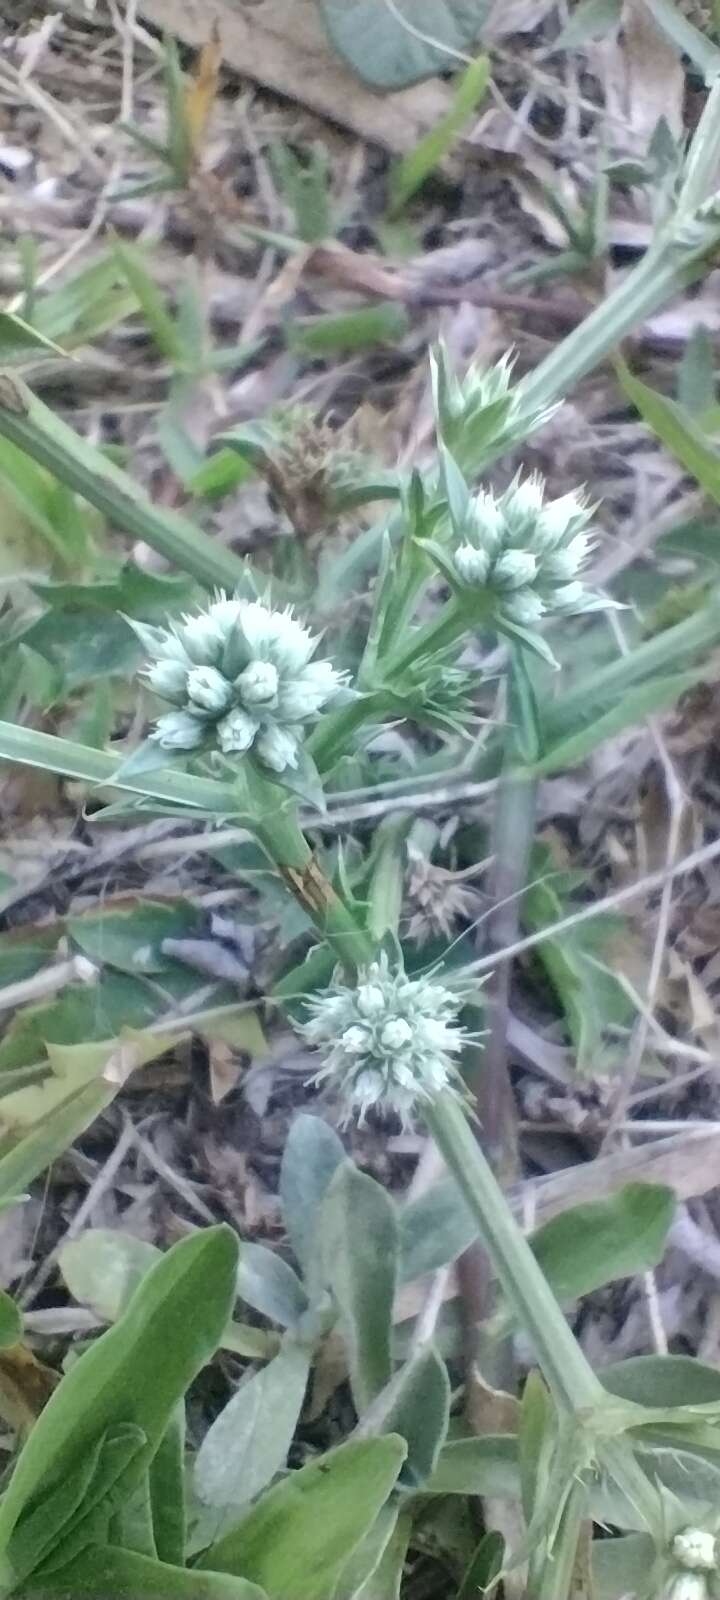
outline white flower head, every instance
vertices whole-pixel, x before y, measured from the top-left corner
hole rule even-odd
[[[714,1571],[717,1564],[717,1555],[716,1538],[713,1533],[699,1528],[689,1527],[679,1533],[674,1537],[672,1545],[672,1555],[679,1565],[689,1570]]]
[[[556,406],[536,408],[526,403],[522,384],[513,383],[514,354],[509,350],[490,368],[473,362],[461,378],[455,371],[446,348],[441,343],[430,357],[431,378],[436,419],[439,434],[461,463],[476,466],[489,447],[509,449],[545,423],[555,413]]]
[[[260,601],[218,593],[203,612],[186,616],[173,628],[160,629],[141,624],[132,624],[153,659],[145,672],[151,689],[179,709],[160,718],[152,737],[166,749],[219,748],[225,755],[239,756],[251,750],[260,765],[277,774],[296,767],[306,725],[342,694],[347,696],[346,677],[327,660],[311,661],[319,641],[294,617],[291,609],[275,610]]]
[[[569,493],[553,501],[544,500],[544,481],[537,473],[524,478],[518,475],[504,493],[496,497],[484,489],[470,501],[470,513],[459,530],[459,542],[451,557],[458,581],[466,587],[482,589],[494,596],[494,608],[499,624],[503,619],[529,629],[544,615],[578,613],[614,604],[585,589],[581,574],[595,543],[586,528],[593,511],[580,494]]]
[[[399,1116],[404,1126],[411,1124],[413,1110],[448,1089],[463,1094],[456,1058],[470,1037],[457,1022],[461,998],[431,977],[407,978],[399,958],[393,965],[384,952],[361,973],[355,988],[336,980],[332,990],[308,1001],[308,1017],[298,1030],[312,1046],[325,1049],[325,1062],[312,1081],[337,1086],[346,1105],[346,1122],[357,1113],[361,1126],[371,1105]]]

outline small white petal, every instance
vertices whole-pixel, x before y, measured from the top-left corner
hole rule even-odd
[[[413,1037],[413,1028],[404,1018],[391,1018],[385,1024],[380,1033],[380,1041],[383,1047],[390,1051],[400,1050],[409,1044]]]
[[[246,603],[242,616],[243,630],[253,654],[267,660],[272,659],[281,672],[295,673],[306,665],[314,651],[317,641],[293,616],[289,607],[283,612],[270,610],[259,602]]]
[[[299,747],[297,737],[290,731],[275,724],[268,724],[257,738],[255,748],[258,758],[273,771],[281,773],[289,767],[294,769],[297,765]]]
[[[500,589],[517,589],[532,583],[537,571],[537,562],[535,557],[530,551],[519,549],[507,549],[496,560],[492,573],[492,585]]]
[[[247,603],[238,597],[230,597],[221,593],[208,609],[208,616],[218,637],[222,640],[226,640],[236,623],[241,620]]]
[[[716,1539],[714,1534],[703,1529],[695,1528],[687,1528],[674,1537],[672,1547],[673,1556],[680,1565],[690,1569],[714,1570],[716,1565]]]
[[[207,731],[207,725],[186,711],[169,712],[159,719],[150,737],[165,749],[190,750],[196,748],[202,743]]]
[[[299,722],[316,715],[344,684],[344,675],[337,671],[328,660],[322,660],[317,662],[311,662],[302,670],[297,678],[283,684],[279,698],[279,709],[283,717],[292,722]]]
[[[181,630],[181,642],[187,654],[196,665],[213,665],[218,659],[222,646],[222,636],[207,612],[194,617],[188,616],[184,619]]]
[[[506,531],[505,514],[493,492],[482,490],[472,500],[471,518],[473,527],[476,532],[477,542],[491,554],[499,548]]]
[[[259,725],[256,720],[239,708],[235,708],[217,726],[217,731],[222,751],[227,754],[242,754],[250,748],[257,733]]]
[[[543,507],[544,481],[541,475],[534,473],[525,479],[517,478],[501,498],[501,506],[508,520],[512,522],[537,519]]]
[[[188,669],[185,663],[178,659],[166,659],[157,661],[146,673],[148,683],[153,692],[162,698],[175,701],[182,706],[187,698],[187,677]]]
[[[276,701],[279,681],[277,668],[271,661],[252,660],[236,680],[236,687],[243,704],[249,707],[260,706],[267,706]]]
[[[219,671],[215,667],[198,665],[192,668],[187,676],[187,689],[190,702],[211,714],[219,715],[227,709],[232,699],[232,687]]]
[[[476,586],[482,586],[486,584],[490,568],[490,558],[486,551],[477,548],[469,544],[464,544],[459,547],[454,556],[454,566],[458,575],[463,582]]]
[[[583,584],[579,581],[573,581],[557,588],[553,593],[548,606],[554,610],[572,611],[578,609],[582,610],[586,599],[586,592]]]
[[[356,999],[357,1009],[362,1016],[369,1017],[376,1017],[381,1014],[385,1008],[386,1002],[383,990],[378,984],[366,983],[358,987]]]
[[[579,527],[589,514],[582,498],[572,491],[546,504],[539,519],[538,537],[543,549],[554,549],[563,542],[574,527]]]
[[[358,1025],[347,1028],[342,1034],[341,1041],[343,1049],[349,1053],[355,1055],[365,1054],[369,1049],[371,1044],[371,1036],[367,1029]]]
[[[537,623],[545,613],[546,607],[542,599],[530,588],[516,590],[502,599],[502,613],[522,627],[530,627]]]

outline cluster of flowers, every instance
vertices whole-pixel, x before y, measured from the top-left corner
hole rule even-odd
[[[273,611],[262,603],[220,593],[206,610],[168,629],[132,624],[153,659],[144,676],[155,693],[177,708],[160,717],[151,736],[165,750],[190,751],[213,745],[230,757],[251,751],[264,767],[278,774],[296,766],[307,721],[347,693],[346,676],[326,660],[312,661],[318,640],[294,618],[291,610]]]
[[[350,987],[336,981],[331,990],[308,1001],[309,1019],[298,1028],[307,1042],[326,1051],[326,1060],[314,1081],[320,1083],[329,1079],[345,1101],[346,1122],[358,1113],[361,1126],[369,1109],[376,1105],[399,1116],[407,1126],[417,1104],[431,1101],[447,1088],[461,1088],[455,1057],[471,1037],[458,1025],[459,997],[431,978],[408,978],[400,963],[393,969],[385,952],[359,975],[358,986]]]
[[[502,496],[483,490],[469,501],[469,512],[458,534],[450,562],[461,585],[492,590],[496,598],[498,616],[524,627],[532,627],[547,613],[576,613],[606,607],[608,601],[586,590],[579,576],[595,543],[586,530],[592,513],[580,495],[573,493],[545,502],[543,480],[538,474],[523,479],[519,475]]]

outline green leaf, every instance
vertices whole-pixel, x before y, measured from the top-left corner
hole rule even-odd
[[[280,1191],[284,1223],[295,1255],[309,1281],[319,1260],[318,1223],[321,1207],[331,1181],[337,1169],[346,1159],[344,1147],[337,1134],[321,1117],[300,1112],[291,1124],[282,1157],[280,1173]]]
[[[248,567],[221,544],[204,533],[180,513],[155,505],[137,482],[52,413],[23,383],[11,378],[19,398],[11,405],[0,403],[0,434],[96,507],[112,523],[136,539],[142,539],[209,589],[215,584],[233,588],[245,578]]]
[[[321,145],[303,151],[304,160],[300,159],[290,146],[276,142],[269,149],[270,162],[275,180],[284,200],[294,212],[295,230],[299,238],[308,243],[321,242],[333,234],[329,155]]]
[[[652,431],[713,500],[720,504],[720,453],[707,437],[695,419],[680,405],[653,390],[633,376],[624,363],[616,361],[616,369],[622,388]]]
[[[50,1595],[59,1600],[74,1600],[81,1595],[110,1597],[114,1600],[144,1600],[145,1596],[157,1600],[266,1600],[264,1592],[254,1584],[212,1572],[204,1572],[164,1563],[121,1547],[92,1546],[51,1577],[45,1577],[36,1589],[31,1585],[22,1590],[27,1600],[49,1600]]]
[[[314,356],[362,350],[379,343],[394,342],[402,338],[409,328],[408,314],[403,307],[394,302],[381,302],[374,305],[336,314],[296,318],[288,325],[287,340],[290,348]]]
[[[312,1350],[293,1341],[286,1341],[278,1354],[265,1368],[246,1379],[210,1427],[199,1449],[195,1463],[195,1484],[199,1496],[206,1505],[223,1510],[236,1510],[253,1499],[286,1464],[306,1390]]]
[[[22,1339],[23,1323],[21,1312],[12,1298],[4,1291],[0,1290],[0,1348],[6,1348],[16,1344]]]
[[[0,1549],[4,1548],[27,1501],[59,1480],[107,1428],[127,1422],[143,1429],[148,1445],[135,1461],[137,1472],[148,1465],[187,1386],[217,1348],[232,1306],[238,1243],[230,1228],[214,1226],[177,1243],[153,1268],[138,1289],[124,1315],[75,1362],[49,1401],[19,1456],[0,1507]]]
[[[714,353],[712,343],[707,328],[702,324],[693,329],[682,356],[678,371],[677,388],[678,403],[683,410],[695,419],[700,419],[715,405],[716,393]]]
[[[531,1237],[532,1250],[560,1302],[576,1298],[607,1284],[655,1268],[662,1259],[676,1204],[674,1191],[662,1184],[629,1183],[608,1198],[571,1207],[542,1226]]]
[[[237,1296],[270,1319],[286,1327],[294,1326],[308,1307],[307,1295],[297,1275],[276,1251],[244,1241],[241,1243],[237,1282]]]
[[[182,1566],[185,1558],[186,1523],[185,1504],[185,1405],[181,1401],[175,1408],[149,1467],[149,1493],[153,1533],[157,1556],[164,1562]]]
[[[399,1283],[410,1282],[458,1258],[477,1239],[477,1227],[453,1180],[445,1179],[435,1184],[416,1200],[406,1201],[399,1213],[400,1244]]]
[[[689,1356],[669,1355],[635,1357],[603,1368],[600,1376],[603,1384],[612,1394],[647,1407],[680,1407],[706,1404],[720,1401],[720,1370]]]
[[[364,1431],[396,1434],[406,1440],[408,1453],[400,1477],[403,1486],[414,1489],[422,1487],[432,1475],[447,1434],[450,1403],[450,1385],[445,1365],[433,1347],[427,1346],[413,1354],[365,1414],[361,1426]]]
[[[575,7],[568,21],[553,44],[553,51],[573,49],[603,37],[616,26],[620,18],[622,7],[621,0],[582,0]]]
[[[389,1435],[379,1439],[347,1443],[290,1475],[263,1495],[244,1519],[229,1533],[201,1557],[199,1568],[232,1572],[262,1585],[271,1600],[330,1600],[340,1569],[367,1535],[395,1485],[406,1455],[405,1441]]]
[[[533,773],[548,775],[584,761],[600,745],[610,738],[658,711],[666,709],[676,703],[682,694],[696,683],[705,669],[700,666],[695,670],[657,678],[628,691],[615,705],[557,743],[548,747],[546,742],[544,755],[533,767]],[[581,713],[584,723],[586,713]]]
[[[194,495],[211,499],[220,498],[232,492],[253,476],[253,469],[249,461],[236,451],[228,447],[223,447],[215,451],[205,459],[186,485],[189,492]]]
[[[394,1507],[388,1507],[379,1515],[376,1525],[384,1535],[387,1531],[388,1512],[393,1516],[394,1524],[378,1560],[360,1587],[351,1593],[344,1580],[347,1571],[350,1577],[358,1570],[354,1567],[343,1569],[339,1577],[333,1600],[400,1600],[401,1587],[406,1567],[407,1552],[413,1526],[413,1514],[411,1509],[401,1510],[398,1515]],[[365,1552],[369,1541],[374,1535],[375,1529],[370,1534],[360,1549]]]
[[[423,1487],[422,1494],[451,1494],[518,1499],[520,1488],[517,1439],[513,1435],[503,1434],[461,1439],[449,1442],[440,1452],[435,1470],[431,1478]]]
[[[44,349],[59,355],[65,354],[62,348],[51,339],[44,335],[17,314],[6,312],[0,312],[0,360],[7,360],[18,354],[27,350]]]
[[[21,1516],[10,1540],[7,1564],[18,1578],[41,1568],[44,1573],[62,1565],[92,1540],[98,1529],[103,1536],[108,1526],[118,1497],[118,1487],[129,1466],[141,1453],[146,1443],[143,1431],[130,1425],[122,1424],[108,1429],[89,1453],[91,1472],[87,1474],[84,1461],[81,1469],[73,1471],[53,1490],[44,1494],[38,1506]]]
[[[593,1600],[627,1600],[627,1595],[641,1595],[647,1592],[648,1580],[656,1562],[656,1552],[653,1538],[648,1533],[636,1533],[620,1537],[596,1539],[592,1542],[592,1587]]]
[[[450,150],[484,96],[490,76],[490,64],[487,57],[481,56],[468,67],[454,89],[453,103],[448,111],[398,164],[391,173],[389,215],[394,218]]]
[[[374,88],[398,89],[454,67],[457,54],[478,40],[487,12],[486,0],[411,0],[398,0],[391,10],[382,0],[320,0],[322,12],[329,35],[336,48],[361,79]]]
[[[397,1277],[398,1223],[393,1201],[379,1184],[348,1162],[338,1169],[327,1191],[320,1222],[326,1277],[340,1310],[347,1345],[353,1394],[360,1414],[392,1377],[392,1316]]]
[[[505,1547],[501,1533],[490,1531],[483,1535],[464,1573],[456,1600],[477,1600],[478,1595],[491,1595],[502,1571]]]

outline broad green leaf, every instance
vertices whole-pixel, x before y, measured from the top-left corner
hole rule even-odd
[[[405,1441],[389,1435],[379,1439],[349,1443],[293,1473],[265,1493],[240,1523],[201,1557],[200,1568],[232,1572],[260,1584],[272,1600],[330,1600],[340,1570],[370,1530],[395,1485],[406,1455]]]
[[[263,1246],[243,1241],[240,1248],[237,1284],[237,1296],[270,1319],[286,1327],[293,1327],[308,1307],[307,1295],[297,1275],[278,1253]]]
[[[156,1450],[176,1407],[195,1375],[216,1351],[232,1306],[238,1243],[230,1228],[214,1226],[177,1243],[151,1270],[118,1323],[98,1339],[69,1370],[42,1413],[19,1456],[0,1507],[0,1549],[4,1548],[28,1500],[59,1480],[106,1429],[126,1422],[142,1428],[148,1442],[134,1466],[146,1468]]]
[[[155,1546],[157,1555],[161,1561],[182,1566],[185,1558],[186,1522],[185,1499],[185,1406],[182,1400],[175,1408],[148,1469],[150,1505]]]
[[[410,1282],[458,1258],[477,1237],[477,1227],[453,1179],[444,1179],[434,1185],[416,1200],[407,1201],[399,1211],[399,1279],[401,1283]]]
[[[320,1223],[326,1277],[340,1310],[349,1359],[353,1395],[360,1414],[392,1378],[392,1316],[397,1277],[398,1227],[394,1203],[380,1185],[349,1162],[338,1169],[330,1185],[323,1204]]]
[[[142,1430],[130,1424],[121,1424],[108,1429],[101,1439],[92,1475],[76,1513],[67,1520],[58,1537],[47,1540],[43,1513],[46,1496],[42,1496],[39,1505],[26,1517],[21,1517],[10,1541],[8,1563],[16,1572],[27,1566],[34,1574],[40,1569],[45,1574],[65,1564],[90,1543],[103,1541],[114,1515],[127,1501],[124,1485],[131,1465],[145,1449],[146,1437]],[[61,1490],[48,1497],[60,1504]],[[37,1558],[40,1545],[44,1551],[42,1562]]]
[[[532,1249],[558,1300],[562,1302],[593,1291],[606,1284],[656,1267],[662,1258],[676,1206],[674,1191],[664,1185],[637,1183],[626,1185],[616,1193],[602,1200],[571,1207],[542,1226],[531,1237]]]
[[[11,1540],[12,1564],[15,1575],[23,1577],[42,1561],[61,1539],[85,1501],[93,1479],[96,1473],[105,1441],[103,1437],[98,1439],[74,1469],[68,1472],[58,1486],[43,1496],[40,1506],[20,1518]]]
[[[161,1251],[149,1243],[115,1229],[89,1229],[60,1249],[58,1262],[69,1291],[79,1302],[90,1307],[100,1321],[115,1322],[124,1313],[137,1287],[161,1256]],[[251,1359],[264,1359],[276,1353],[279,1337],[243,1323],[230,1321],[222,1332],[221,1347]]]
[[[635,378],[624,363],[618,362],[615,367],[623,389],[642,417],[654,433],[712,499],[720,503],[720,453],[707,437],[695,419],[680,405],[655,391]]]
[[[350,1559],[342,1568],[336,1582],[333,1600],[352,1600],[356,1596],[366,1593],[373,1577],[397,1528],[398,1516],[398,1505],[391,1500],[382,1508],[365,1538],[356,1549]]]
[[[295,1255],[307,1278],[318,1255],[317,1229],[321,1205],[336,1170],[345,1161],[345,1150],[337,1134],[321,1117],[301,1112],[292,1122],[285,1145],[280,1169],[280,1193],[283,1211],[283,1220]]]
[[[593,1600],[626,1600],[629,1595],[646,1594],[649,1576],[652,1572],[657,1557],[653,1538],[648,1533],[636,1533],[619,1537],[595,1539],[592,1544],[592,1562]]]
[[[407,1457],[401,1473],[401,1483],[408,1488],[421,1488],[432,1475],[447,1434],[450,1404],[450,1385],[445,1365],[432,1346],[424,1346],[414,1353],[368,1410],[361,1424],[361,1430],[369,1432],[388,1432],[402,1437],[407,1443]]]
[[[565,50],[574,49],[602,37],[618,25],[622,10],[621,0],[581,0],[573,9],[569,20],[564,26],[553,45],[553,50]]]
[[[19,1089],[3,1098],[0,1108],[0,1126],[4,1134],[24,1132],[42,1123],[74,1094],[94,1081],[103,1078],[112,1095],[131,1072],[166,1053],[169,1047],[168,1037],[127,1028],[118,1038],[81,1044],[63,1045],[48,1041],[46,1046],[49,1074],[44,1082]],[[112,1063],[119,1069],[106,1075]]]
[[[600,1374],[603,1385],[613,1394],[648,1407],[664,1407],[701,1405],[720,1401],[720,1370],[689,1356],[670,1355],[666,1356],[639,1356],[603,1368]]]
[[[0,1200],[6,1201],[22,1195],[29,1186],[51,1163],[65,1152],[114,1098],[116,1086],[102,1080],[88,1085],[63,1101],[35,1128],[13,1148],[0,1157]]]
[[[5,1348],[19,1342],[22,1336],[23,1324],[21,1312],[13,1299],[4,1291],[0,1290],[0,1348]]]
[[[320,0],[322,13],[332,42],[357,75],[376,89],[398,89],[454,67],[457,52],[463,52],[479,38],[488,8],[484,0],[411,0],[397,0],[392,9],[381,0]]]
[[[490,64],[487,57],[480,57],[470,64],[454,88],[453,102],[449,110],[396,166],[390,176],[390,217],[396,215],[450,150],[463,128],[477,108],[486,91],[490,75]]]
[[[505,1547],[502,1535],[494,1531],[489,1531],[483,1535],[473,1556],[464,1573],[461,1585],[457,1593],[457,1600],[477,1600],[478,1596],[492,1594],[502,1569]]]
[[[508,1434],[466,1438],[449,1442],[441,1449],[436,1467],[431,1477],[421,1490],[422,1494],[452,1494],[517,1499],[520,1491],[517,1438]]]
[[[413,1511],[407,1508],[396,1515],[394,1528],[387,1541],[377,1564],[360,1587],[352,1595],[351,1600],[400,1600],[401,1587],[405,1570],[408,1547],[413,1527]],[[346,1600],[349,1591],[343,1584],[343,1573],[341,1573],[333,1600]],[[382,1520],[382,1513],[377,1522]]]
[[[95,1600],[100,1596],[107,1600],[144,1600],[147,1596],[154,1600],[266,1600],[265,1593],[254,1584],[213,1572],[204,1572],[163,1563],[120,1547],[92,1546],[51,1577],[45,1577],[35,1589],[31,1584],[22,1590],[29,1600],[74,1600],[81,1595],[90,1595]]]
[[[404,336],[409,326],[408,314],[403,307],[394,302],[387,302],[340,313],[294,319],[288,327],[287,338],[291,349],[302,351],[313,356],[365,349],[377,343],[394,342]]]
[[[210,1427],[199,1449],[195,1463],[195,1485],[201,1500],[207,1505],[221,1510],[238,1509],[253,1499],[285,1465],[306,1391],[312,1353],[310,1348],[288,1339],[277,1355],[265,1368],[246,1379]]]

